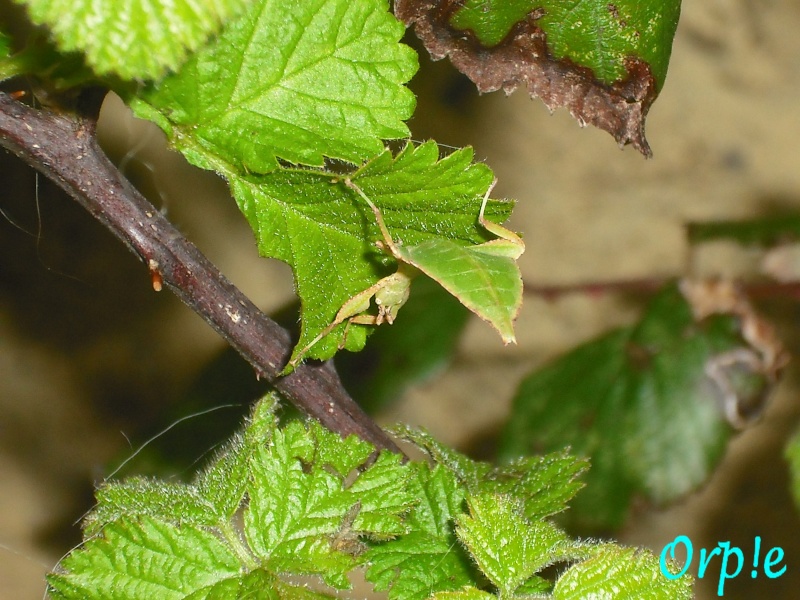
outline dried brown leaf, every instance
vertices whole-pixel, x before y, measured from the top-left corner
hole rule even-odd
[[[652,155],[644,133],[645,117],[657,95],[656,82],[649,65],[641,59],[629,58],[625,61],[627,77],[610,85],[600,82],[589,68],[579,66],[567,58],[555,59],[548,49],[546,35],[536,22],[544,13],[536,9],[524,20],[517,23],[501,43],[491,48],[483,47],[471,31],[459,31],[450,27],[449,20],[461,4],[458,0],[395,0],[395,15],[408,26],[412,26],[435,61],[448,56],[456,68],[470,78],[482,93],[503,89],[508,95],[524,84],[532,97],[539,97],[551,111],[564,106],[582,126],[589,124],[606,131],[614,137],[621,147],[630,143],[647,158]]]

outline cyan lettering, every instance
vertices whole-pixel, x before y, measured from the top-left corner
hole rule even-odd
[[[664,547],[660,556],[660,569],[662,574],[667,578],[671,580],[677,579],[686,573],[690,565],[693,554],[693,550],[692,543],[689,537],[684,535],[676,536],[674,541]],[[679,544],[683,544],[686,549],[686,560],[681,570],[677,573],[672,573],[669,569],[667,563],[667,554],[674,562],[676,559],[676,549]]]
[[[744,562],[744,557],[742,551],[736,546],[731,547],[730,542],[719,542],[718,547],[723,550],[722,557],[722,563],[720,569],[720,574],[717,594],[721,597],[724,593],[725,580],[735,578],[741,572]],[[728,562],[729,558],[732,554],[736,556],[738,560],[738,564],[735,572],[730,574],[727,570]]]
[[[709,552],[704,548],[700,550],[700,555],[698,571],[698,577],[702,579],[705,575],[705,572],[713,556],[717,554],[721,554],[721,550],[719,546]]]
[[[764,573],[768,578],[773,579],[782,576],[786,571],[786,564],[777,572],[772,571],[772,567],[777,565],[784,559],[784,550],[780,547],[773,547],[766,555],[764,561]],[[778,556],[774,559],[771,558],[774,553]]]

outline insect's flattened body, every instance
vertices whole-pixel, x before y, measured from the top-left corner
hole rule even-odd
[[[381,289],[376,292],[374,297],[375,303],[378,307],[379,313],[376,321],[376,325],[380,325],[384,320],[391,325],[394,321],[400,308],[405,304],[409,297],[411,282],[415,272],[410,272],[406,265],[401,263],[397,272],[381,280],[384,284]]]
[[[398,263],[398,270],[350,298],[344,303],[333,321],[291,360],[288,368],[294,368],[314,345],[341,323],[379,326],[385,322],[392,324],[408,298],[413,277],[422,272],[441,285],[470,310],[493,326],[506,344],[515,341],[513,326],[522,301],[522,280],[516,261],[525,249],[522,239],[515,233],[498,224],[485,219],[484,211],[494,184],[489,187],[483,199],[478,218],[480,225],[498,238],[475,246],[464,246],[444,237],[431,239],[416,245],[404,246],[392,239],[380,210],[354,181],[346,177],[344,184],[362,198],[371,209],[383,238],[375,242],[378,247],[392,256]],[[369,312],[373,300],[378,310],[377,315]]]

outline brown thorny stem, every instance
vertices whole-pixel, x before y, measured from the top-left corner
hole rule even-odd
[[[331,362],[302,365],[286,377],[278,377],[292,350],[290,333],[267,317],[239,290],[189,241],[124,178],[99,147],[95,136],[97,118],[105,90],[92,90],[85,93],[75,114],[33,109],[0,92],[0,144],[57,184],[128,246],[150,268],[155,288],[163,283],[210,325],[255,368],[257,375],[266,379],[285,397],[302,411],[318,419],[323,425],[345,437],[353,433],[381,449],[401,452],[392,440],[360,407],[345,390]]]

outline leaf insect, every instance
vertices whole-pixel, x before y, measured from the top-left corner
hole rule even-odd
[[[377,245],[391,255],[398,263],[397,271],[352,297],[344,303],[331,323],[293,357],[288,366],[293,370],[312,347],[341,323],[371,325],[392,324],[409,296],[411,281],[420,271],[435,280],[469,309],[494,327],[505,343],[515,342],[513,324],[522,301],[522,280],[516,261],[525,249],[523,240],[515,233],[485,218],[485,209],[496,181],[492,182],[483,198],[478,217],[480,225],[498,238],[473,246],[462,246],[448,239],[434,238],[416,245],[406,246],[394,242],[385,224],[381,211],[354,181],[348,178],[343,182],[364,200],[373,212],[383,238]],[[372,299],[379,310],[375,315],[367,313]]]

